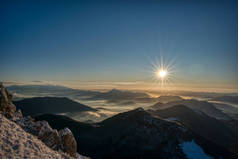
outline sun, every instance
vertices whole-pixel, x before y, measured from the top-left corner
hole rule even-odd
[[[161,56],[160,60],[155,59],[151,62],[152,64],[152,70],[151,68],[152,78],[153,82],[157,83],[164,87],[167,85],[170,85],[175,79],[175,61],[173,60],[168,61],[164,61],[162,57]]]
[[[157,74],[158,78],[161,78],[162,79],[166,77],[168,73],[167,74],[167,70],[160,69],[162,70],[158,70]]]

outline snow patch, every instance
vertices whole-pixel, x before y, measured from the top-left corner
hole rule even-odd
[[[213,159],[213,157],[209,156],[206,154],[205,153],[202,148],[198,145],[192,140],[193,141],[185,142],[184,142],[180,144],[179,145],[184,153],[187,157],[189,159]]]
[[[62,132],[60,134],[62,135],[60,136],[65,136],[73,133],[71,131],[69,128],[65,128],[59,132]]]
[[[170,117],[165,120],[172,121],[180,121],[176,118],[174,117]]]

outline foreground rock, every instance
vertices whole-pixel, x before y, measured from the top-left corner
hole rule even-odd
[[[73,135],[72,136],[72,131],[71,133],[70,129],[66,128],[61,130],[60,129],[59,133],[61,144],[61,149],[65,152],[69,154],[74,157],[76,157],[76,153],[74,152],[77,152],[77,143]]]
[[[77,154],[77,144],[73,134],[72,133],[68,128],[63,129],[58,132],[56,129],[52,129],[48,122],[44,121],[39,121],[35,122],[33,118],[29,116],[25,117],[22,116],[21,110],[16,111],[16,107],[15,106],[12,102],[12,95],[6,90],[2,84],[0,84],[1,91],[0,98],[0,115],[5,117],[19,125],[25,132],[30,133],[35,136],[39,139],[47,146],[53,150],[61,151],[65,152],[70,155],[70,156],[76,158],[81,156]],[[16,130],[16,135],[18,135],[18,133]],[[4,131],[4,127],[2,130]]]
[[[49,159],[57,158],[58,159],[68,159],[72,158],[68,155],[62,152],[55,151],[51,149],[47,146],[41,141],[34,136],[29,133],[25,132],[21,127],[14,122],[7,119],[4,115],[0,114],[0,158],[4,159],[5,158],[13,158],[17,157],[18,158],[22,158]]]
[[[54,150],[61,150],[64,152],[68,153],[70,156],[75,157],[77,156],[77,144],[73,134],[72,133],[68,128],[63,129],[58,132],[56,129],[52,129],[48,123],[49,122],[43,121],[39,121],[35,122],[34,119],[29,116],[27,117],[21,118],[20,120],[16,121],[25,131],[30,133],[36,136],[48,146]]]

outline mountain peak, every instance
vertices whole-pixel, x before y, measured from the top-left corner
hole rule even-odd
[[[114,88],[109,91],[107,91],[112,93],[113,92],[121,92],[121,91],[115,88]]]

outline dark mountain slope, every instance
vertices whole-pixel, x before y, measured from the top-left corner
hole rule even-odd
[[[78,103],[67,98],[61,97],[34,97],[36,98],[32,98],[24,99],[20,101],[15,101],[14,103],[17,107],[19,109],[23,110],[23,114],[26,115],[34,115],[46,113],[63,113],[70,112],[89,111],[96,111],[96,110],[85,105]]]
[[[75,133],[76,131],[74,130],[81,131],[89,129],[91,129],[94,127],[91,124],[80,122],[73,119],[64,115],[45,114],[41,114],[43,115],[35,116],[35,119],[38,121],[46,120],[50,122],[48,123],[51,125],[53,125],[53,127],[57,129],[61,129],[65,127],[65,125],[68,125],[70,129],[73,128]]]
[[[199,134],[209,140],[213,141],[213,142],[223,146],[229,146],[230,144],[235,142],[238,143],[238,139],[237,132],[231,129],[223,122],[209,116],[201,112],[196,112],[186,106],[182,105],[178,105],[169,108],[155,111],[151,110],[147,111],[149,112],[153,115],[161,117],[165,119],[169,118],[172,119],[177,119],[177,121],[198,134]]]
[[[197,145],[203,149],[205,153],[216,158],[223,157],[229,158],[230,153],[224,148],[216,145],[200,136],[193,133],[184,127],[172,122],[161,120],[152,116],[141,108],[123,113],[121,113],[96,124],[83,124],[66,117],[53,115],[41,115],[36,119],[47,120],[54,128],[59,129],[67,125],[75,135],[78,143],[78,150],[81,154],[86,155],[94,159],[111,158],[117,159],[149,158],[151,159],[156,158],[166,159],[173,158],[179,158],[183,159],[186,158],[184,151],[180,145],[186,142],[190,142],[194,141]]]

